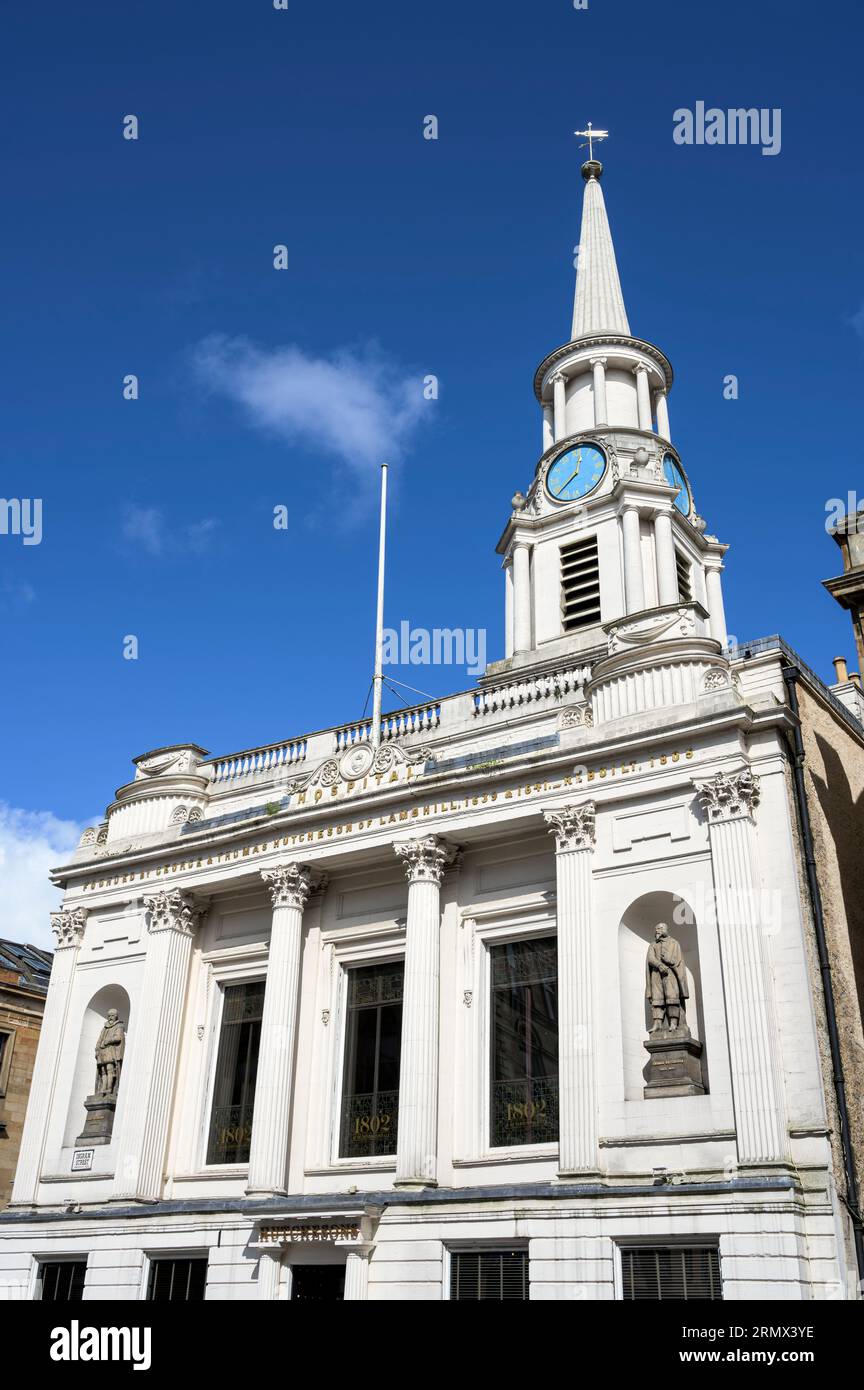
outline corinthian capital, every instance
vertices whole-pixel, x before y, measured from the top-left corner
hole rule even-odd
[[[551,830],[548,832],[556,837],[556,852],[591,849],[595,842],[595,803],[586,802],[579,805],[568,805],[544,813],[544,817]]]
[[[289,862],[261,872],[261,877],[269,889],[273,907],[291,907],[303,910],[313,889],[323,883],[323,878],[316,879],[311,869],[295,862]]]
[[[760,801],[759,778],[753,775],[749,768],[745,768],[729,776],[721,770],[708,780],[694,783],[702,806],[710,822],[721,822],[752,815]]]
[[[457,849],[432,835],[394,843],[393,848],[396,855],[404,861],[404,866],[409,883],[416,881],[425,881],[440,884],[446,867],[456,858]]]
[[[55,937],[57,950],[79,946],[83,938],[86,922],[86,912],[83,907],[70,910],[62,910],[51,914],[51,927]]]
[[[178,889],[162,891],[153,895],[144,897],[143,902],[148,918],[148,928],[150,932],[170,930],[190,935],[204,911],[203,906],[195,902],[191,895]]]

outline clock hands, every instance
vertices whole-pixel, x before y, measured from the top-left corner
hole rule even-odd
[[[575,470],[562,486],[559,491],[559,495],[562,495],[565,490],[579,474],[582,462],[582,455],[580,449],[577,454],[578,459]]]

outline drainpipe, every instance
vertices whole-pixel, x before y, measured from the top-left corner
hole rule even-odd
[[[807,881],[812,911],[825,1007],[833,1074],[833,1081],[839,1117],[840,1137],[846,1183],[846,1205],[851,1218],[859,1281],[864,1281],[864,1237],[855,1170],[845,1084],[822,902],[817,873],[811,824],[804,777],[805,751],[801,733],[797,685],[800,673],[795,666],[785,666],[782,672],[787,691],[789,704],[796,720],[790,736],[794,754],[792,763],[797,811],[803,846]]]

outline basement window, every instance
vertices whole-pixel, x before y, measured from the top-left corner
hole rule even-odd
[[[708,1301],[723,1300],[719,1252],[717,1245],[691,1246],[672,1246],[663,1247],[629,1247],[622,1250],[622,1274],[623,1298],[627,1301]]]

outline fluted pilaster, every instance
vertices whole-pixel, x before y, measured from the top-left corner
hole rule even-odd
[[[254,1107],[247,1192],[258,1196],[284,1192],[286,1184],[291,1113],[293,1100],[293,1073],[298,1006],[303,912],[313,887],[320,886],[323,880],[315,880],[311,869],[296,863],[287,863],[261,874],[271,893],[273,911]]]
[[[759,905],[754,816],[759,802],[759,780],[746,768],[730,777],[721,771],[707,781],[694,783],[709,824],[731,1069],[739,1162],[753,1164],[784,1160],[788,1151],[787,1123],[772,987]]]
[[[596,1070],[597,1045],[595,1007],[596,971],[592,909],[592,862],[595,839],[595,807],[592,801],[544,813],[556,841],[559,1007],[559,1171],[562,1176],[599,1172],[598,1093]]]
[[[164,1169],[193,934],[204,908],[179,889],[144,897],[148,934],[144,976],[138,1002],[129,1020],[130,1049],[119,1084],[125,1115],[117,1150],[114,1185],[114,1198],[156,1201],[162,1196]]]
[[[83,908],[51,913],[51,924],[56,943],[48,991],[42,1018],[39,1040],[12,1194],[12,1203],[30,1203],[36,1200],[46,1133],[55,1087],[57,1070],[62,1052],[75,968],[86,925],[86,913]]]
[[[401,1047],[396,1184],[427,1187],[436,1183],[437,1163],[438,1047],[440,952],[440,885],[447,864],[453,860],[456,850],[431,835],[394,844],[394,852],[403,860],[409,884],[406,935],[405,977]]]

